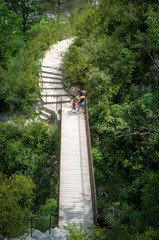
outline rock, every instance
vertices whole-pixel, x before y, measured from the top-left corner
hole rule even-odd
[[[33,103],[32,105],[35,112],[35,113],[39,114],[37,113],[40,113],[40,110],[42,106],[42,103],[40,102],[36,102],[38,103]]]
[[[51,229],[51,234],[50,235],[54,237],[54,240],[66,240],[66,236],[68,233],[68,231],[64,229],[61,229],[57,227],[53,228],[55,229]],[[48,235],[49,233],[49,231],[48,231],[44,234]]]
[[[0,113],[0,121],[5,122],[7,122],[10,116],[8,115],[10,114]]]
[[[43,233],[40,231],[35,229],[33,232],[33,237],[35,235],[36,236],[40,236],[38,237],[43,236]]]
[[[55,240],[55,238],[53,236],[50,235],[46,236],[40,237],[40,240]]]
[[[32,238],[31,239],[31,235],[29,232],[29,234],[27,233],[22,236],[19,238],[15,238],[12,240],[24,240],[22,239],[29,240],[66,240],[66,236],[68,233],[68,231],[64,229],[60,229],[57,227],[53,228],[55,229],[51,228],[51,233],[49,236],[49,230],[48,230],[44,233],[40,232],[42,231],[37,230],[33,230]]]
[[[71,88],[67,89],[70,95],[75,96],[80,92],[80,87],[78,86],[72,86]]]
[[[68,234],[68,231],[64,229],[60,229],[57,227],[53,229],[53,235],[55,240],[61,240],[66,239],[66,235]]]

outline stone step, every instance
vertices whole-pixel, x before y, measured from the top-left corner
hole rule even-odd
[[[53,97],[47,96],[49,97],[42,97],[42,100],[44,104],[56,104],[56,102],[59,102],[60,104],[61,100],[59,99],[56,98],[58,97]],[[71,98],[67,96],[62,96],[61,99],[62,97],[62,102],[65,103],[67,103],[71,101]]]
[[[51,89],[47,90],[43,90],[41,93],[41,96],[58,96],[56,97],[60,96],[58,97],[65,96],[69,96],[69,95],[65,90],[61,89],[55,89],[49,90]]]
[[[57,84],[49,82],[50,83],[43,82],[39,82],[39,87],[43,88],[44,89],[63,89],[63,85],[60,83]]]
[[[43,109],[47,111],[48,112],[53,113],[51,114],[57,113],[57,112],[61,107],[61,102],[57,103],[49,104],[44,104],[43,107]],[[69,104],[70,106],[70,102],[66,102],[66,103],[64,101],[63,105],[66,104]]]
[[[42,68],[54,70],[58,72],[62,72],[61,71],[60,69],[53,66],[49,65],[42,64],[41,67]]]
[[[45,97],[44,98],[48,97],[52,98],[63,97],[69,97],[69,95],[67,94],[59,94],[61,95],[57,94],[59,95],[54,94],[56,95],[52,94],[41,94],[41,97]]]
[[[75,223],[78,228],[79,226],[80,228],[81,224],[85,227],[84,228],[90,227],[90,225],[93,225],[91,220],[89,224],[89,222],[80,220],[76,218],[68,219],[64,219],[64,221],[62,217],[59,217],[59,226],[57,226],[61,229],[65,227],[63,226],[67,226],[67,222],[70,222],[70,224],[74,224]]]
[[[45,66],[43,64],[41,68],[42,72],[44,71],[45,72],[51,73],[50,72],[56,75],[63,75],[63,73],[59,70],[55,68],[49,66]]]
[[[48,118],[50,118],[52,115],[53,114],[44,109],[42,109],[40,115],[42,115]]]
[[[44,83],[53,84],[58,84],[60,87],[61,82],[60,81],[56,81],[52,80],[50,81],[51,80],[46,81],[48,80],[45,81],[41,81],[40,79],[39,84],[41,84],[42,87]]]
[[[43,104],[43,109],[45,109],[49,112],[55,112],[58,110],[56,109],[60,107],[60,100],[59,103],[56,104],[58,105],[57,108],[55,103],[51,104],[47,105],[49,104]],[[67,112],[72,110],[72,106],[70,101],[68,102],[63,102],[62,107],[63,111],[67,111]]]
[[[59,75],[56,75],[48,73],[42,72],[40,76],[41,77],[46,78],[50,78],[55,79],[62,80],[63,77]]]
[[[50,105],[52,104],[47,105],[49,104],[44,104],[43,107],[43,109],[47,111],[48,112],[52,113],[57,112],[57,109],[56,104],[54,104]]]
[[[45,116],[40,114],[39,117],[40,119],[44,121],[48,121],[48,117]]]

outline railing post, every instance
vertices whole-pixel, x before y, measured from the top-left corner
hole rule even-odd
[[[58,102],[57,104],[58,98],[56,95],[56,113],[57,111],[57,106]]]
[[[51,213],[50,215],[50,219],[49,232],[49,236],[51,233]]]
[[[6,224],[2,223],[2,234],[3,240],[5,239],[5,235],[4,237],[5,233],[5,225]]]
[[[33,225],[33,217],[31,217],[31,237],[32,237]]]

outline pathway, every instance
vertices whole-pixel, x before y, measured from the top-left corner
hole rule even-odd
[[[59,70],[62,63],[62,58],[72,41],[71,39],[67,40],[64,40],[53,46],[46,54],[42,62],[42,73],[39,82],[39,84],[42,89],[41,95],[43,102],[43,108],[39,117],[44,120],[48,120],[53,114],[57,113],[56,103],[62,99],[63,102],[62,107],[61,132],[61,146],[60,169],[60,179],[59,202],[59,220],[58,224],[60,228],[63,228],[67,221],[74,222],[78,225],[81,223],[86,227],[93,224],[92,204],[91,197],[90,183],[87,148],[86,133],[84,116],[80,115],[80,113],[72,113],[71,110],[70,97],[67,92],[63,89],[62,80],[62,72]]]
[[[92,207],[91,196],[90,183],[89,172],[88,159],[87,146],[86,135],[85,122],[84,117],[77,113],[72,113],[66,109],[62,111],[61,145],[61,158],[60,181],[59,209],[59,226],[60,228],[64,225],[66,221],[75,222],[79,225],[81,223],[86,227],[93,224]]]
[[[43,103],[42,109],[40,115],[41,120],[47,121],[56,115],[58,115],[57,112],[57,106],[56,104],[62,100],[65,103],[70,103],[71,98],[70,97],[67,92],[63,89],[63,86],[62,81],[63,75],[60,69],[62,65],[62,59],[70,44],[72,43],[73,39],[68,39],[61,41],[54,45],[46,52],[45,57],[41,60],[42,68],[41,75],[39,81],[39,86],[40,86],[42,90],[41,92],[41,96]]]

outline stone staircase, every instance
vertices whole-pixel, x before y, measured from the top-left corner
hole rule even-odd
[[[50,119],[55,117],[55,115],[58,116],[58,109],[57,104],[61,102],[61,99],[63,103],[70,103],[71,99],[71,98],[68,93],[64,90],[63,86],[62,81],[63,76],[61,71],[57,70],[56,68],[45,66],[42,65],[42,69],[41,74],[39,81],[39,85],[41,89],[42,108],[40,114],[40,119],[45,121],[49,121]]]
[[[39,106],[41,103],[40,119],[45,121],[54,120],[55,123],[58,118],[59,118],[58,109],[58,104],[62,102],[69,106],[70,106],[71,97],[69,95],[64,89],[62,82],[63,76],[62,72],[58,69],[61,69],[63,62],[63,57],[65,53],[66,52],[67,52],[70,45],[73,41],[73,37],[72,39],[65,39],[51,46],[49,50],[45,53],[45,55],[41,60],[41,74],[39,80],[39,85],[41,89],[41,100]]]

